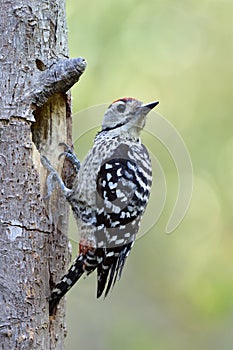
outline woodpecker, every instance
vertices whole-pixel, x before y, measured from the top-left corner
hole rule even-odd
[[[104,115],[102,129],[95,137],[94,145],[81,165],[70,147],[65,145],[65,151],[61,154],[66,156],[73,163],[77,173],[72,190],[67,188],[46,157],[41,157],[42,164],[46,167],[50,174],[47,179],[48,197],[53,192],[54,182],[58,182],[71,206],[80,233],[79,254],[67,272],[55,286],[50,297],[50,314],[55,308],[60,300],[84,273],[89,274],[97,269],[97,299],[104,293],[105,297],[120,277],[126,260],[130,252],[136,237],[142,217],[148,203],[152,181],[152,171],[150,158],[147,149],[140,141],[140,131],[144,128],[147,114],[159,103],[158,101],[146,104],[134,98],[122,98],[113,102],[108,108]]]

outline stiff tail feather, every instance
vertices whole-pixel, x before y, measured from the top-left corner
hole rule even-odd
[[[114,287],[116,280],[120,280],[122,272],[126,259],[130,252],[133,242],[122,247],[118,247],[113,250],[106,251],[103,258],[102,263],[98,264],[97,271],[97,299],[101,296],[105,288],[105,295],[104,293],[105,298],[109,293],[110,289]]]
[[[60,300],[67,292],[77,281],[82,275],[84,272],[84,257],[83,255],[79,255],[73,263],[66,274],[62,277],[61,281],[56,285],[52,291],[49,302],[49,309],[50,315],[54,313],[53,312]]]

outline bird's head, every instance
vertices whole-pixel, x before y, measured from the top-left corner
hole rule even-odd
[[[150,103],[144,104],[140,101],[136,99],[132,98],[122,98],[113,102],[108,108],[104,115],[102,126],[102,131],[107,131],[114,130],[120,134],[126,132],[130,133],[133,136],[138,137],[141,129],[145,126],[146,118],[147,114],[159,103],[158,101]]]

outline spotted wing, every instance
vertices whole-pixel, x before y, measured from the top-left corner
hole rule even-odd
[[[105,239],[116,245],[128,243],[131,236],[136,234],[138,230],[138,225],[141,217],[146,207],[149,198],[151,183],[151,166],[148,153],[142,145],[133,149],[125,145],[121,145],[116,150],[111,158],[106,160],[101,166],[97,178],[97,227],[104,227],[106,235]],[[98,231],[97,238],[98,240]]]
[[[97,218],[96,236],[98,249],[96,251],[98,262],[97,270],[98,278],[97,298],[101,295],[106,286],[105,295],[106,296],[116,280],[120,278],[126,259],[129,254],[138,231],[141,218],[147,204],[149,198],[152,176],[149,156],[145,148],[141,145],[131,148],[122,144],[116,150],[111,158],[106,160],[101,166],[97,178]]]

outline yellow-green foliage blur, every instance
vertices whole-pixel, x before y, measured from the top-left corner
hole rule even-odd
[[[80,81],[72,90],[74,121],[74,139],[79,131],[75,128],[89,129],[88,118],[80,118],[78,112],[89,107],[110,102],[120,97],[133,96],[145,102],[160,100],[157,111],[171,122],[181,135],[188,148],[193,163],[194,179],[193,194],[189,209],[184,219],[177,229],[169,235],[165,233],[165,227],[175,202],[178,185],[177,173],[173,163],[158,141],[154,151],[165,172],[168,193],[164,211],[154,227],[143,237],[137,241],[124,269],[122,278],[106,300],[96,300],[96,273],[82,280],[69,292],[67,316],[68,331],[67,350],[117,350],[121,349],[132,350],[231,350],[233,346],[233,196],[233,138],[232,94],[233,68],[233,4],[231,0],[174,1],[170,0],[86,1],[67,0],[70,57],[84,56],[88,63],[87,69]],[[82,158],[92,143],[95,130],[83,136],[75,145],[77,154]],[[149,148],[153,148],[153,142],[145,134],[144,141]],[[70,225],[71,237],[76,237],[75,225]],[[101,114],[93,118],[95,127],[101,120]]]

